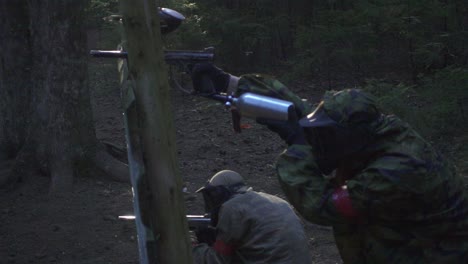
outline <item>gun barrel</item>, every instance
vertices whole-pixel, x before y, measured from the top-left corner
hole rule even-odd
[[[208,217],[203,215],[188,215],[186,216],[188,224],[190,230],[196,230],[200,228],[210,226],[211,224],[211,218]]]
[[[174,50],[166,50],[168,51],[164,51],[164,54],[166,62],[177,61],[188,60],[192,62],[214,61],[214,53],[210,51],[196,51]]]
[[[229,97],[227,95],[215,94],[211,94],[207,95],[201,95],[203,96],[214,100],[220,102],[224,103],[229,102]]]
[[[180,50],[168,50],[164,51],[164,54],[166,62],[170,62],[187,61],[193,62],[214,61],[214,53],[212,49],[206,49],[202,51]],[[111,58],[127,58],[129,54],[125,51],[119,50],[90,50],[90,54],[92,57]]]
[[[111,58],[127,58],[127,52],[120,50],[90,50],[90,55],[94,57]]]

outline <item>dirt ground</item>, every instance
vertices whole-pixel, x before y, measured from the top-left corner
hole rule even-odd
[[[49,178],[38,175],[29,175],[19,187],[13,190],[1,190],[0,195],[0,263],[93,263],[138,263],[138,256],[135,227],[132,221],[119,220],[117,216],[133,214],[131,188],[129,184],[115,182],[108,180],[99,173],[75,177],[73,192],[67,196],[53,199],[48,196]],[[231,126],[230,115],[221,104],[185,94],[177,90],[173,90],[173,104],[180,175],[189,192],[193,192],[215,173],[223,169],[236,170],[246,178],[247,183],[257,190],[284,197],[279,187],[274,170],[274,162],[276,157],[284,148],[283,142],[274,134],[247,119],[242,122],[251,126],[239,134],[235,134]],[[90,71],[92,95],[96,132],[99,139],[124,146],[124,133],[115,60],[94,62]],[[330,228],[304,223],[309,239],[314,263],[326,264],[341,263]],[[202,196],[192,195],[195,199],[186,201],[186,210],[188,214],[203,214]],[[316,98],[321,91],[302,85],[296,92],[306,98]]]
[[[0,263],[43,263],[84,264],[109,263],[123,264],[138,263],[138,256],[135,227],[132,221],[119,220],[117,216],[133,214],[131,186],[127,184],[110,181],[102,173],[96,172],[89,175],[82,175],[75,177],[73,192],[66,197],[52,198],[48,196],[49,178],[38,175],[27,175],[17,189],[9,190],[0,189]],[[215,173],[223,169],[236,170],[246,178],[247,183],[257,190],[284,197],[278,184],[274,170],[274,163],[277,156],[285,147],[282,141],[273,133],[249,120],[243,120],[243,124],[250,125],[240,134],[235,134],[232,129],[230,115],[221,104],[202,98],[191,96],[174,89],[172,93],[173,110],[176,130],[177,149],[180,173],[183,181],[189,192],[193,192]],[[97,138],[121,146],[125,146],[123,123],[121,112],[116,64],[113,60],[93,62],[90,69],[92,99]],[[341,263],[330,228],[304,223],[314,264],[330,264]],[[290,88],[302,97],[315,102],[324,91],[309,84],[301,84]],[[202,197],[192,194],[194,198],[186,201],[186,210],[188,214],[203,214]],[[458,147],[453,151],[460,152],[468,140],[465,135],[454,141]],[[465,158],[456,161],[464,175],[468,175],[468,165]]]

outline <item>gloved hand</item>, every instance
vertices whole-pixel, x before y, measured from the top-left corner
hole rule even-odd
[[[226,92],[229,84],[230,78],[230,74],[227,73],[210,63],[199,63],[194,66],[192,70],[192,81],[195,91],[206,94],[218,93],[222,92]]]
[[[211,226],[207,226],[207,227],[196,230],[196,236],[199,243],[205,243],[209,245],[210,247],[216,240],[216,228]]]
[[[286,121],[282,121],[267,119],[256,119],[257,123],[264,125],[266,125],[268,129],[278,134],[288,145],[297,144],[306,144],[305,134],[303,128],[299,124],[298,120],[297,115],[294,111],[289,111],[289,119]]]

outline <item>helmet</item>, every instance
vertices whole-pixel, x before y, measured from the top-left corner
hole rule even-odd
[[[313,112],[305,117],[299,120],[299,123],[305,130],[307,140],[314,150],[317,164],[324,174],[328,174],[338,167],[342,162],[350,159],[351,155],[360,151],[368,145],[373,138],[373,125],[375,121],[379,120],[381,114],[377,107],[376,101],[374,97],[357,89],[348,89],[341,91],[329,91],[325,93],[323,99]]]
[[[380,116],[375,97],[360,90],[356,89],[348,89],[340,91],[327,91],[324,96],[322,101],[316,109],[310,114],[300,120],[300,125],[304,127],[313,127],[342,126],[346,126],[350,127],[365,123],[370,123],[376,120]]]
[[[248,190],[245,185],[244,180],[240,174],[234,171],[228,170],[222,170],[214,175],[203,187],[199,188],[196,192],[198,193],[202,192],[204,200],[206,212],[211,215],[212,223],[215,227],[216,226],[218,215],[219,210],[222,204],[231,198],[234,194],[240,192]]]
[[[208,181],[206,185],[200,188],[196,191],[197,193],[202,192],[211,187],[222,186],[223,186],[236,192],[238,188],[241,187],[245,186],[244,180],[240,174],[234,171],[230,170],[222,170],[217,173]]]

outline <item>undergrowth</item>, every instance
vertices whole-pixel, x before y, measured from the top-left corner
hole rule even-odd
[[[468,69],[462,68],[447,68],[438,71],[432,75],[428,76],[422,76],[418,85],[396,84],[374,79],[368,80],[363,89],[377,96],[379,103],[385,113],[397,115],[412,126],[423,136],[436,145],[439,149],[452,154],[459,159],[468,160]]]

